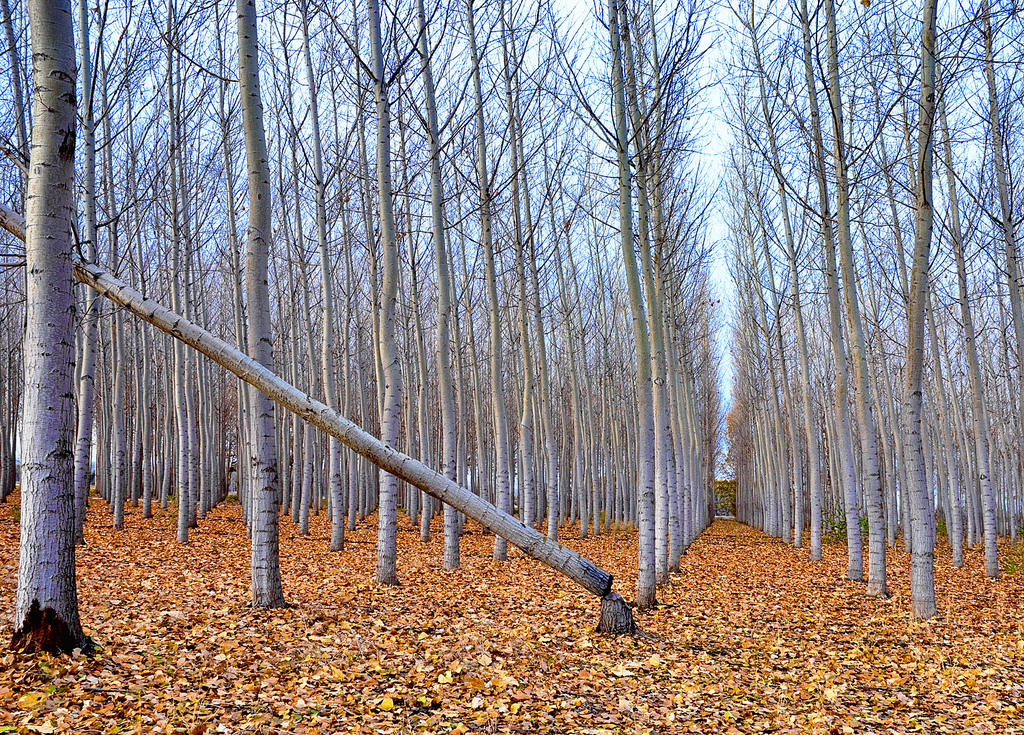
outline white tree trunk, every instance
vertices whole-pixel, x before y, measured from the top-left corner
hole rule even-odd
[[[83,531],[92,471],[92,451],[94,420],[95,388],[99,311],[97,298],[86,293],[86,311],[83,321],[85,328],[82,343],[82,362],[79,372],[78,389],[78,413],[75,458],[75,500],[77,539],[84,544]],[[83,219],[84,257],[93,261],[97,256],[95,150],[92,95],[93,91],[87,0],[78,0],[79,43],[81,62],[83,141]]]
[[[372,436],[325,405],[285,382],[268,369],[218,338],[149,299],[143,299],[138,292],[92,265],[78,263],[75,269],[75,277],[121,306],[206,355],[305,420],[334,436],[343,443],[381,468],[410,483],[443,502],[448,503],[483,525],[493,529],[520,548],[529,556],[555,569],[593,594],[604,598],[611,594],[612,576],[575,552],[527,526],[424,465]]]
[[[466,482],[466,478],[457,476],[457,432],[454,394],[451,369],[451,352],[450,323],[452,319],[449,260],[445,239],[443,197],[441,178],[439,135],[433,77],[431,68],[426,16],[423,0],[417,0],[416,10],[419,29],[418,49],[421,61],[430,163],[431,217],[437,275],[438,300],[436,342],[436,356],[441,407],[441,423],[442,445],[440,468],[445,477],[461,484]],[[454,569],[460,566],[459,534],[460,528],[457,511],[451,505],[444,505],[444,569]]]
[[[904,392],[904,430],[907,460],[908,491],[912,517],[913,546],[911,568],[911,613],[917,619],[928,619],[936,614],[934,579],[934,541],[930,531],[928,488],[924,453],[922,420],[925,312],[929,286],[929,261],[931,245],[933,216],[932,199],[932,148],[935,105],[934,71],[935,25],[936,0],[927,0],[924,4],[922,27],[920,100],[919,105],[918,162],[916,233],[908,312],[907,362]]]
[[[310,118],[313,156],[317,237],[324,305],[322,329],[321,366],[326,402],[333,410],[339,410],[334,359],[336,338],[334,334],[334,299],[327,233],[326,192],[316,83],[311,58],[306,0],[301,0],[300,7],[304,62],[309,92]],[[341,446],[335,438],[329,437],[328,444],[329,493],[331,508],[331,531],[330,551],[341,551],[345,541],[345,500],[341,473],[342,469]]]
[[[835,406],[838,444],[837,450],[841,469],[840,486],[844,491],[844,497],[848,556],[847,579],[863,581],[863,554],[859,524],[859,496],[853,458],[853,449],[848,407],[849,393],[849,372],[839,302],[839,288],[835,254],[836,241],[825,174],[826,167],[811,49],[810,22],[806,0],[801,0],[800,9],[803,40],[803,55],[811,117],[813,167],[818,187],[821,225],[825,255],[825,275],[828,295],[831,342],[836,374]]]
[[[637,361],[637,408],[639,412],[637,447],[638,477],[638,576],[636,603],[642,610],[656,605],[655,502],[655,441],[652,369],[647,317],[644,308],[639,273],[634,252],[632,210],[625,103],[620,46],[618,0],[609,0],[608,20],[611,37],[613,92],[616,123],[619,188],[619,221],[621,246],[628,288]]]
[[[76,108],[76,63],[71,9],[69,0],[32,0],[28,5],[32,44],[34,102],[26,210],[27,219],[26,258],[26,323],[24,339],[24,396],[21,457],[21,513],[18,578],[11,645],[14,650],[67,652],[90,645],[80,625],[75,577],[74,436],[74,300],[72,288],[72,224],[76,216],[74,185]]]
[[[260,88],[255,0],[236,0],[240,96],[245,137],[249,195],[249,215],[245,263],[246,288],[249,321],[248,338],[249,351],[254,361],[269,371],[273,370],[273,349],[268,285],[268,260],[272,234],[269,162],[263,120],[263,109]],[[278,515],[280,486],[274,404],[267,395],[253,392],[252,397],[251,431],[249,451],[251,468],[252,518],[252,603],[254,607],[280,607],[284,605],[278,554]]]
[[[473,0],[467,0],[467,24],[472,65],[477,127],[477,174],[480,196],[481,240],[480,246],[484,255],[488,296],[489,301],[491,394],[494,429],[494,446],[497,476],[495,505],[503,512],[511,513],[511,500],[507,418],[502,373],[502,341],[492,236],[490,182],[486,154],[486,133],[480,72],[480,61],[475,38]],[[507,540],[498,534],[495,539],[493,558],[499,562],[507,559]]]
[[[395,229],[390,158],[390,108],[384,70],[379,5],[377,0],[368,0],[373,86],[377,117],[377,175],[381,242],[383,253],[380,329],[378,342],[382,365],[384,406],[382,415],[381,440],[391,447],[397,445],[401,420],[403,384],[395,334],[395,315],[400,267]],[[378,513],[377,567],[375,581],[383,585],[397,584],[397,523],[398,477],[382,471]]]

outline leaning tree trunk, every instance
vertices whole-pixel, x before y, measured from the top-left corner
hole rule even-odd
[[[70,1],[32,0],[28,6],[32,43],[34,103],[26,209],[27,220],[26,255],[26,325],[24,339],[24,392],[19,565],[12,648],[61,654],[90,645],[79,620],[75,572],[74,448],[75,398],[73,387],[74,365],[74,299],[72,287],[72,224],[76,215],[74,179],[76,110],[76,63]]]
[[[74,277],[107,298],[210,358],[271,399],[332,436],[380,468],[417,487],[442,502],[447,503],[519,547],[525,554],[556,570],[591,593],[602,598],[602,623],[597,627],[602,633],[636,632],[629,607],[621,597],[611,591],[613,576],[577,553],[531,528],[428,467],[379,440],[329,407],[278,377],[272,371],[214,335],[138,292],[94,265],[75,262]],[[25,220],[0,203],[0,226],[22,240],[26,237]]]
[[[860,311],[856,270],[854,266],[851,234],[847,150],[839,84],[838,55],[838,35],[833,0],[825,0],[828,42],[828,77],[833,126],[835,188],[837,199],[837,236],[845,307],[850,333],[850,354],[853,364],[853,398],[861,438],[862,489],[869,527],[868,554],[868,595],[887,598],[885,526],[876,424],[871,409],[866,339]]]
[[[417,487],[442,502],[447,503],[519,547],[526,555],[548,565],[602,600],[602,620],[615,621],[614,627],[599,624],[598,631],[616,633],[636,631],[629,607],[621,597],[611,591],[613,576],[577,553],[531,528],[423,464],[377,439],[327,406],[278,377],[272,371],[215,336],[150,299],[145,299],[136,291],[92,264],[76,263],[74,276],[112,301],[206,355],[273,400],[329,434],[380,468]],[[24,237],[24,220],[0,204],[0,225],[17,236]]]
[[[237,27],[240,91],[248,173],[249,215],[245,262],[246,291],[249,321],[248,344],[250,354],[255,361],[269,371],[274,367],[268,279],[268,263],[271,235],[271,205],[270,176],[260,86],[255,0],[237,0]],[[266,394],[253,392],[250,443],[252,511],[251,526],[252,550],[252,604],[256,607],[280,607],[285,605],[280,574],[278,540],[279,480],[274,402]]]
[[[810,112],[810,130],[812,137],[812,167],[817,182],[825,260],[825,273],[827,288],[832,350],[836,374],[835,403],[841,477],[839,485],[845,491],[844,498],[848,556],[847,579],[863,582],[863,554],[859,524],[859,495],[857,491],[857,476],[854,466],[852,440],[848,406],[849,388],[849,372],[839,304],[839,288],[835,253],[836,235],[833,227],[828,188],[825,176],[827,170],[811,49],[810,20],[806,0],[801,0],[800,11],[803,45],[803,57]]]
[[[821,499],[820,476],[816,470],[819,460],[818,438],[814,429],[814,410],[809,373],[809,355],[801,303],[797,247],[794,236],[783,169],[777,143],[775,127],[768,103],[763,73],[759,73],[759,89],[762,114],[764,118],[771,156],[771,166],[777,186],[785,239],[785,250],[789,267],[792,303],[801,379],[804,426],[807,439],[807,465],[811,468],[808,489],[811,507],[810,556],[811,560],[821,560]],[[792,399],[787,399],[793,450],[794,483],[796,490],[794,506],[794,545],[799,548],[802,544],[804,523],[803,518],[803,501],[800,482],[796,480],[795,471],[798,466],[796,455],[797,434]],[[750,26],[753,49],[757,66],[761,70],[760,47],[752,16]],[[787,397],[789,392],[787,381]]]

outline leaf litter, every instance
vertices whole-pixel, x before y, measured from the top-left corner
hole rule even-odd
[[[845,580],[845,546],[825,545],[822,562],[809,562],[807,554],[738,523],[718,521],[693,544],[653,610],[637,611],[638,624],[651,636],[611,638],[594,633],[600,604],[548,569],[511,549],[508,563],[491,561],[493,538],[469,521],[459,570],[443,571],[439,518],[430,542],[424,545],[406,517],[399,522],[399,587],[374,586],[375,522],[371,517],[348,535],[344,552],[330,554],[328,514],[311,517],[311,536],[302,537],[287,519],[281,525],[282,576],[289,608],[257,611],[249,607],[249,547],[237,504],[218,506],[179,546],[171,512],[144,521],[138,508],[127,508],[125,532],[114,532],[101,502],[93,498],[84,547],[77,551],[82,622],[102,649],[95,657],[0,654],[0,733],[166,733],[176,735],[215,733],[454,733],[823,733],[1024,733],[1024,574],[985,579],[981,551],[967,550],[964,569],[951,569],[948,545],[937,548],[936,583],[941,618],[919,624],[909,618],[909,555],[890,549],[888,600],[868,599],[863,585]],[[635,535],[624,531],[581,540],[564,528],[562,540],[615,574],[615,588],[630,598],[636,579]],[[11,514],[0,514],[0,637],[9,641],[16,583],[18,528]]]

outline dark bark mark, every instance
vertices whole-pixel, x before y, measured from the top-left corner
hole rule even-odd
[[[61,161],[73,161],[75,157],[76,135],[75,129],[73,125],[70,130],[66,131],[58,151],[58,156]]]
[[[53,654],[68,654],[78,648],[87,654],[96,648],[94,642],[79,630],[74,632],[52,607],[40,609],[39,600],[34,600],[30,609],[20,627],[13,634],[10,645],[11,649],[31,653],[45,652]]]

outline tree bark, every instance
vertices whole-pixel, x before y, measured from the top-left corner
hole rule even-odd
[[[475,37],[473,0],[467,0],[467,25],[472,65],[477,129],[477,174],[480,196],[481,240],[480,246],[484,255],[487,289],[489,302],[491,394],[494,428],[494,444],[497,480],[495,491],[495,505],[504,512],[511,513],[511,500],[507,418],[504,389],[502,381],[502,343],[491,217],[491,193],[486,154],[486,137],[480,69],[480,59],[477,49]],[[504,561],[507,557],[507,540],[499,534],[495,539],[493,558],[497,561]]]
[[[927,0],[924,4],[922,23],[920,101],[919,101],[916,234],[907,322],[907,362],[904,390],[904,430],[908,468],[908,489],[913,525],[913,542],[911,568],[911,614],[918,619],[928,619],[936,614],[934,579],[934,541],[930,531],[928,514],[930,509],[922,432],[924,337],[933,218],[932,197],[932,149],[935,106],[935,89],[934,85],[935,55],[936,0]]]
[[[612,575],[596,566],[586,558],[520,522],[430,468],[380,441],[327,406],[285,382],[270,370],[205,330],[191,323],[150,299],[143,299],[138,292],[91,264],[76,263],[74,276],[114,302],[204,354],[280,404],[331,435],[376,465],[461,511],[474,520],[502,535],[529,556],[555,569],[596,596],[603,598],[611,593]],[[0,209],[0,215],[10,216],[11,212]]]
[[[633,242],[633,226],[625,103],[618,19],[618,0],[609,0],[609,27],[611,36],[613,95],[616,123],[619,193],[619,218],[621,247],[629,294],[637,362],[637,407],[639,414],[637,446],[638,476],[638,575],[636,603],[642,610],[656,605],[655,500],[655,438],[653,388],[649,332]]]
[[[437,276],[438,304],[437,310],[436,353],[441,410],[442,451],[440,465],[442,473],[447,479],[463,483],[466,478],[457,476],[457,433],[454,390],[452,381],[450,323],[452,319],[449,261],[445,238],[443,197],[440,162],[440,146],[433,76],[431,68],[426,16],[423,0],[417,0],[416,10],[419,29],[418,49],[421,61],[430,163],[431,220]],[[444,569],[456,569],[460,564],[458,512],[450,505],[444,505]]]
[[[386,445],[395,446],[399,436],[402,407],[403,382],[395,334],[395,315],[399,276],[399,263],[394,214],[390,157],[390,108],[385,77],[379,6],[377,0],[368,0],[372,78],[377,117],[377,173],[380,231],[383,254],[383,264],[379,344],[384,382],[379,388],[383,393],[381,439]],[[382,472],[378,511],[377,567],[375,581],[383,585],[397,585],[397,524],[398,478],[393,474]]]
[[[248,338],[249,352],[254,361],[269,371],[273,369],[273,350],[268,281],[268,260],[272,234],[270,175],[260,88],[255,0],[236,0],[240,95],[245,137],[249,195],[249,213],[245,263],[245,275],[249,321]],[[278,538],[279,478],[274,404],[271,398],[262,393],[253,393],[250,444],[252,510],[252,603],[254,607],[280,608],[285,604],[280,575]]]
[[[76,64],[71,8],[69,0],[31,0],[28,5],[32,44],[34,103],[26,209],[26,295],[26,329],[24,339],[24,390],[19,567],[11,648],[65,654],[76,648],[87,648],[90,643],[80,625],[75,574],[74,437],[74,300],[72,288],[72,224],[76,216],[74,184],[76,108]]]

